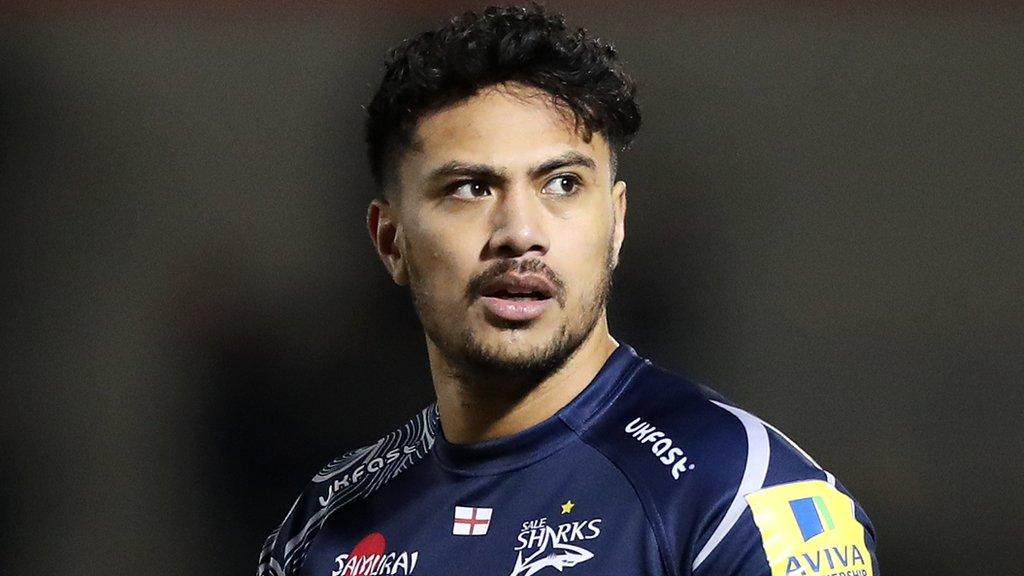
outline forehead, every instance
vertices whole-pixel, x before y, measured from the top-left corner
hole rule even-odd
[[[599,173],[608,174],[610,150],[603,136],[595,131],[588,142],[584,140],[582,130],[577,130],[572,112],[563,104],[558,103],[547,93],[537,89],[515,84],[506,84],[486,88],[469,98],[425,116],[419,122],[413,137],[413,145],[398,163],[401,184],[414,186],[436,167],[453,160],[457,161],[487,164],[515,173],[546,159],[572,151],[580,152],[594,159]]]

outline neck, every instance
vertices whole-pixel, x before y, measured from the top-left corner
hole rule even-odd
[[[441,422],[446,439],[455,444],[471,443],[503,437],[522,431],[550,417],[576,397],[593,379],[618,345],[608,332],[606,316],[602,315],[588,337],[560,368],[540,381],[512,382],[500,381],[491,374],[469,374],[455,369],[427,337],[428,353]]]

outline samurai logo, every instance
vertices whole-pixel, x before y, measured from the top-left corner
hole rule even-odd
[[[548,517],[522,523],[522,529],[517,537],[518,545],[514,548],[518,553],[515,564],[509,576],[531,576],[548,568],[561,572],[593,558],[594,554],[588,550],[574,543],[595,539],[600,535],[601,518],[561,523],[556,526],[548,525]],[[562,513],[568,513],[564,504]]]

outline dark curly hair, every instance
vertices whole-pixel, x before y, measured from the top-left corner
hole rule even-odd
[[[635,98],[636,84],[619,66],[616,52],[612,46],[588,35],[584,28],[569,32],[562,16],[546,14],[541,6],[533,4],[529,7],[488,7],[480,14],[471,11],[452,19],[447,25],[406,40],[389,52],[381,84],[367,109],[366,134],[371,170],[378,189],[383,190],[387,184],[387,171],[398,155],[410,146],[417,122],[422,116],[469,97],[484,87],[505,82],[516,82],[543,90],[574,113],[577,130],[588,143],[593,132],[601,133],[610,144],[613,175],[617,152],[625,149],[639,129],[641,118]]]

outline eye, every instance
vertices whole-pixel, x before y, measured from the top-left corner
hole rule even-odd
[[[580,179],[574,175],[568,174],[557,176],[548,181],[544,188],[545,193],[557,196],[569,196],[577,193],[582,183]]]
[[[457,198],[462,199],[469,200],[486,196],[491,194],[490,186],[487,183],[477,180],[454,183],[449,189],[449,194]]]

